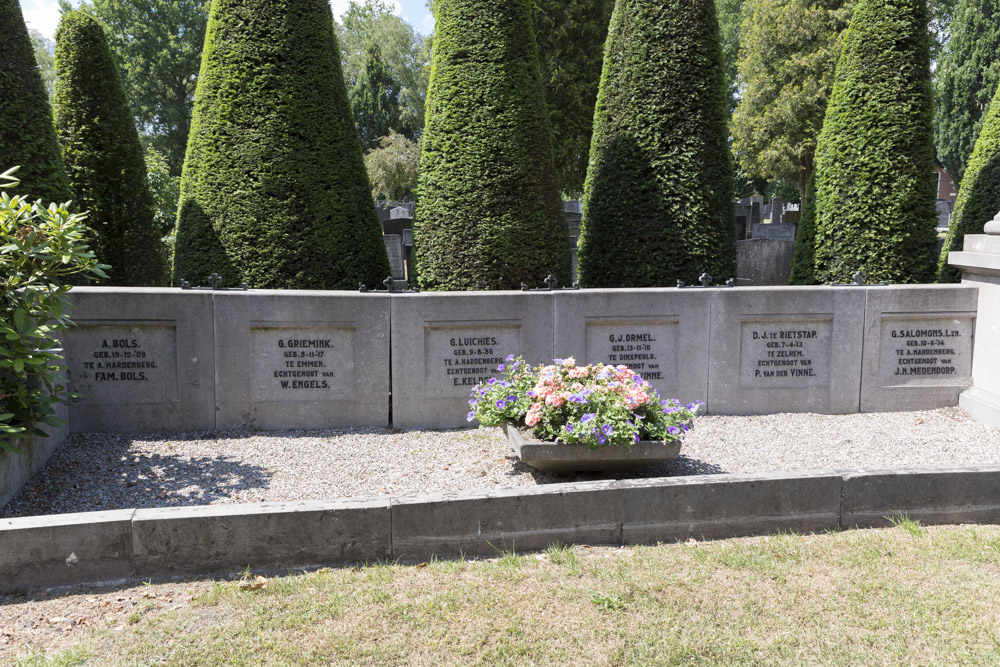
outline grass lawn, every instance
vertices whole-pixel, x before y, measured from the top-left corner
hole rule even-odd
[[[82,630],[58,648],[13,642],[5,648],[14,664],[398,664],[874,664],[1000,664],[1000,526],[923,527],[903,518],[892,528],[805,536],[791,535],[629,548],[552,547],[543,554],[503,554],[492,560],[433,562],[416,566],[382,564],[269,578],[264,588],[242,591],[236,581],[154,584],[136,606]],[[161,604],[166,588],[180,589],[195,587],[189,603],[179,609]],[[72,592],[105,608],[115,592]],[[9,606],[32,603],[14,599]]]

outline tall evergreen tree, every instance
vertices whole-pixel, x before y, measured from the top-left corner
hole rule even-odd
[[[400,117],[398,86],[392,77],[383,59],[378,44],[368,44],[367,55],[364,72],[355,84],[350,93],[350,100],[361,143],[362,151],[366,153],[376,147],[380,138],[388,136],[390,129],[398,129]]]
[[[46,205],[52,202],[64,203],[72,198],[53,126],[51,106],[35,58],[33,45],[26,27],[18,0],[0,0],[0,112],[0,171],[20,165],[17,176],[21,183],[18,190],[33,199],[41,199]]]
[[[733,175],[726,128],[726,81],[713,0],[619,0],[612,15],[595,115],[590,161],[586,184],[579,257],[580,283],[607,287],[673,285],[677,279],[693,282],[704,270],[718,278],[729,277],[734,268],[736,228],[733,205]]]
[[[215,271],[230,285],[245,281],[255,288],[356,289],[358,282],[377,284],[389,274],[389,266],[340,67],[330,7],[325,0],[217,0],[212,4],[182,181],[177,227],[174,279],[202,280]]]
[[[961,272],[948,264],[948,253],[961,249],[966,234],[980,234],[985,223],[993,218],[1000,209],[1000,85],[986,113],[962,181],[948,233],[938,261],[937,278],[938,282],[958,282],[961,278]]]
[[[824,124],[818,142],[816,162],[816,277],[821,281],[846,281],[861,267],[870,280],[896,282],[928,282],[934,275],[936,247],[936,197],[933,173],[932,93],[930,79],[926,0],[860,0],[845,36]]]
[[[154,206],[147,179],[144,157],[120,76],[99,23],[91,16],[77,10],[63,14],[56,35],[55,121],[63,157],[78,207],[89,212],[88,224],[96,233],[92,246],[94,253],[102,262],[110,264],[108,284],[157,286],[166,282],[166,255],[154,222]]]
[[[810,177],[802,203],[800,220],[796,231],[789,284],[796,285],[811,285],[816,283],[815,272],[815,172]]]
[[[983,117],[1000,82],[1000,2],[996,0],[960,0],[950,25],[950,36],[935,71],[934,83],[937,102],[934,120],[936,145],[938,158],[957,183],[961,183],[967,164],[983,122]]]
[[[554,174],[547,111],[532,25],[530,0],[520,0],[499,4],[482,0],[438,0],[435,4],[437,22],[421,156],[414,235],[417,270],[421,286],[430,289],[516,289],[522,282],[539,285],[550,272],[566,285],[570,277],[569,237]]]
[[[533,16],[552,131],[552,144],[559,188],[565,195],[578,196],[582,191],[586,173],[593,123],[593,116],[602,67],[604,42],[614,4],[613,0],[533,0]]]

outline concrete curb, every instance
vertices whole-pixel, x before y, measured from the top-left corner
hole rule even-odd
[[[237,571],[246,568],[283,569],[393,559],[411,562],[437,557],[488,556],[511,550],[539,550],[555,542],[618,545],[724,538],[786,531],[807,532],[888,525],[891,514],[902,513],[925,524],[958,523],[1000,523],[1000,465],[943,469],[835,470],[571,483],[542,486],[356,500],[182,507],[68,514],[0,520],[0,593],[33,588],[115,580],[137,576],[187,575]]]

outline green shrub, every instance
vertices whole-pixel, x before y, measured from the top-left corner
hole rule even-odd
[[[78,274],[87,277],[104,277],[103,269],[87,246],[83,214],[73,214],[54,204],[47,208],[27,202],[27,198],[0,193],[0,450],[17,451],[16,442],[33,434],[46,435],[38,429],[39,424],[62,425],[54,416],[54,404],[66,401],[66,391],[58,377],[60,357],[53,349],[58,346],[57,333],[72,323],[64,313],[65,295],[71,287],[63,283],[66,278]],[[0,174],[0,187],[10,187],[18,182],[10,176],[16,168]]]
[[[800,220],[797,227],[789,284],[796,285],[812,285],[816,283],[814,268],[815,248],[815,172],[812,172],[807,187],[804,199],[802,203]]]
[[[961,278],[960,270],[948,264],[948,252],[961,250],[965,234],[981,234],[985,223],[993,218],[1000,210],[1000,88],[998,88],[986,113],[960,187],[949,229],[937,266],[937,281],[942,282],[959,282]]]
[[[733,203],[734,176],[727,142],[725,76],[713,0],[682,1],[619,0],[612,15],[595,115],[589,168],[585,188],[579,259],[580,284],[598,287],[673,285],[677,279],[693,282],[704,270],[721,279],[730,277],[735,267],[736,227]]]
[[[53,127],[50,103],[35,58],[32,43],[25,25],[18,0],[0,0],[0,102],[0,165],[22,165],[19,175],[23,192],[34,200],[63,203],[71,199],[71,193]]]
[[[212,3],[181,186],[173,278],[202,282],[214,271],[229,285],[245,281],[254,288],[355,289],[359,281],[378,286],[390,270],[341,71],[330,8],[324,0],[218,0]]]
[[[93,251],[102,261],[110,264],[109,285],[156,286],[167,282],[166,253],[154,221],[154,204],[148,183],[143,152],[120,77],[103,31],[96,19],[80,11],[63,14],[56,35],[56,76],[54,102],[57,133],[77,206],[88,211],[90,225],[94,230]]]
[[[861,268],[872,281],[905,282],[927,282],[934,276],[936,197],[933,173],[932,95],[930,82],[926,3],[922,0],[860,0],[845,36],[830,100],[817,148],[815,277],[821,281],[849,282],[852,273]]]
[[[530,0],[521,0],[488,6],[477,0],[440,0],[434,4],[437,20],[427,101],[414,227],[415,255],[420,285],[427,289],[516,289],[523,282],[539,286],[548,274],[554,274],[564,286],[570,279],[569,236],[554,173],[547,111],[532,26]]]

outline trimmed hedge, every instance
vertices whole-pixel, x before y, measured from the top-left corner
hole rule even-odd
[[[961,270],[948,265],[948,253],[961,250],[965,234],[982,234],[984,225],[1000,211],[1000,88],[999,86],[985,115],[960,187],[948,232],[938,263],[936,275],[938,282],[961,282]]]
[[[62,16],[56,35],[56,74],[54,102],[57,134],[77,206],[88,211],[88,223],[95,233],[91,249],[101,261],[110,265],[108,285],[155,286],[164,284],[168,277],[166,255],[154,223],[154,205],[148,184],[143,153],[120,75],[101,26],[92,16],[79,11],[71,11]]]
[[[814,270],[815,258],[815,216],[816,212],[815,199],[815,170],[810,177],[802,204],[802,211],[799,223],[797,228],[789,281],[790,285],[813,285],[817,283]]]
[[[18,0],[0,0],[0,101],[0,170],[19,165],[17,176],[21,183],[19,190],[32,200],[41,199],[46,206],[50,203],[66,203],[72,197],[53,127],[50,103],[37,66],[31,41],[26,27]]]
[[[597,103],[585,195],[579,257],[580,283],[594,287],[671,286],[679,279],[692,283],[704,270],[720,281],[733,275],[737,232],[733,202],[734,177],[727,137],[726,110],[726,81],[713,0],[619,0],[612,15]]]
[[[414,226],[415,255],[420,286],[426,289],[516,289],[523,282],[539,287],[550,272],[565,286],[570,280],[571,266],[568,231],[555,178],[546,103],[532,25],[530,0],[496,4],[477,0],[440,0],[435,3],[436,23]]]
[[[934,276],[936,249],[936,195],[933,173],[932,95],[930,77],[926,3],[922,0],[860,0],[844,38],[828,109],[817,146],[815,275],[819,281],[849,282],[853,272],[861,268],[871,281],[906,282],[929,282]]]
[[[391,272],[342,75],[330,7],[324,0],[215,0],[211,8],[181,186],[173,279],[202,283],[216,271],[227,286],[246,281],[252,288],[356,289],[359,281],[375,287]]]

